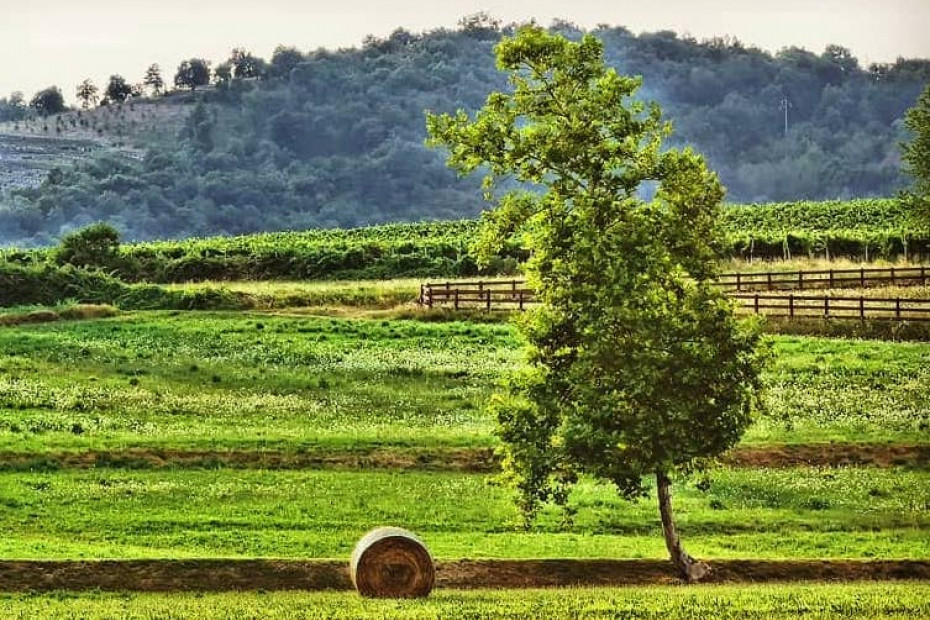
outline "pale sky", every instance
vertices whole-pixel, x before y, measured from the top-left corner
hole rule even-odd
[[[534,19],[546,25],[554,18],[563,18],[589,28],[599,23],[625,26],[634,32],[670,29],[700,38],[728,34],[772,52],[792,44],[819,53],[830,42],[849,47],[862,63],[892,61],[899,57],[930,57],[930,0],[550,0],[331,0],[327,2],[305,0],[0,0],[0,57],[5,59],[0,75],[0,97],[19,89],[29,96],[37,90],[55,83],[73,101],[75,86],[87,76],[102,85],[111,73],[123,74],[130,82],[139,82],[148,64],[158,62],[169,82],[180,60],[194,56],[221,62],[233,47],[244,47],[267,59],[278,44],[293,45],[305,51],[319,47],[338,48],[358,45],[366,34],[385,36],[400,25],[414,31],[454,26],[460,17],[484,10],[506,22]]]

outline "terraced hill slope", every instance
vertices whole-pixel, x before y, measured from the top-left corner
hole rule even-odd
[[[77,110],[49,117],[16,122],[0,123],[0,190],[38,187],[53,168],[69,165],[89,157],[103,149],[113,149],[133,158],[141,158],[145,148],[156,143],[174,139],[191,109],[190,101],[176,96],[155,100],[144,100],[102,107],[92,110]]]

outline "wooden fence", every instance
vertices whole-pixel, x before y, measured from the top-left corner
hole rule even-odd
[[[903,267],[817,270],[785,272],[734,273],[722,274],[716,283],[727,291],[788,290],[831,289],[848,288],[868,288],[886,286],[911,285],[927,285],[930,280],[930,267],[922,265],[913,267]]]
[[[752,274],[754,279],[747,281],[742,278],[747,274],[741,274],[738,283],[734,274],[727,274],[718,281],[731,298],[738,300],[742,311],[773,317],[800,318],[817,318],[874,319],[920,321],[930,320],[930,299],[888,298],[849,296],[806,295],[747,292],[745,286],[755,287],[762,284],[767,291],[778,291],[776,287],[787,282],[787,278],[768,278],[768,274]],[[535,302],[533,291],[526,287],[525,281],[515,279],[504,281],[473,281],[428,283],[421,286],[420,304],[431,308],[439,306],[459,309],[503,310],[512,309],[521,310]],[[804,272],[800,279],[801,284],[822,281],[833,282],[835,287],[839,282],[852,283],[850,278],[840,279],[852,271]],[[922,283],[925,275],[930,277],[930,270],[915,268],[895,268],[895,283]],[[891,276],[891,269],[883,270],[865,270],[866,272],[881,271],[878,279],[871,273],[862,274],[862,270],[855,270],[861,277],[854,282],[868,281],[884,281],[885,275]]]
[[[526,286],[525,280],[514,280],[505,281],[491,281],[428,283],[421,286],[420,304],[432,308],[436,306],[453,306],[456,310],[464,308],[482,308],[488,311],[495,309],[515,308],[522,310],[528,305],[534,303],[534,292]]]
[[[930,285],[930,266],[904,267],[817,270],[784,272],[728,273],[719,276],[715,284],[728,292],[737,292],[856,288],[868,288],[904,285]],[[490,309],[500,306],[506,307],[515,306],[522,309],[526,304],[533,303],[533,291],[527,288],[524,280],[507,280],[479,281],[463,281],[436,283],[426,283],[421,286],[420,303],[429,307],[436,305],[451,305],[457,308],[480,306]]]
[[[729,295],[740,302],[740,311],[767,316],[794,319],[816,318],[874,320],[919,321],[930,321],[930,299],[886,298],[871,298],[862,296],[832,297],[788,294],[784,295],[736,293]]]

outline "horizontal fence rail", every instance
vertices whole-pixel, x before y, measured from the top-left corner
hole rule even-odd
[[[852,288],[870,288],[886,286],[911,285],[927,285],[930,280],[930,267],[923,265],[911,267],[870,268],[817,270],[785,272],[732,273],[722,274],[715,283],[725,290],[732,291],[831,289]]]
[[[739,301],[741,311],[765,316],[795,319],[808,319],[817,318],[871,320],[930,321],[930,299],[847,297],[788,295],[754,294],[738,293],[730,296]]]
[[[882,298],[859,296],[844,296],[777,294],[778,287],[786,278],[769,278],[770,273],[757,274],[727,274],[718,281],[731,298],[738,300],[741,312],[774,317],[796,318],[877,319],[908,321],[930,321],[930,299]],[[451,307],[455,309],[507,310],[512,309],[522,310],[535,302],[534,293],[523,280],[428,283],[421,286],[420,303],[427,307]],[[802,272],[801,283],[812,283],[820,281],[849,284],[865,281],[884,281],[875,277],[891,276],[892,269],[877,270],[852,270],[812,272]],[[930,270],[919,268],[894,268],[895,283],[923,283]],[[856,281],[845,277],[854,271],[860,276]],[[756,290],[761,282],[765,292],[743,292]],[[751,275],[755,279],[743,280],[746,275]]]
[[[874,288],[888,286],[925,285],[930,284],[930,266],[923,265],[911,267],[840,269],[780,272],[730,273],[721,274],[714,284],[726,291],[738,292],[857,288]],[[523,305],[533,302],[533,293],[522,279],[508,280],[478,281],[461,281],[424,284],[421,288],[420,303],[428,306],[454,304],[457,298],[460,304],[472,305],[479,303],[498,305]]]

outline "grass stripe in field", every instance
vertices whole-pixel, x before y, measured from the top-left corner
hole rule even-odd
[[[528,532],[519,527],[519,516],[507,490],[490,484],[490,476],[440,472],[367,471],[166,471],[76,470],[47,473],[0,473],[0,559],[224,557],[347,558],[356,541],[374,525],[402,525],[422,536],[439,559],[573,557],[660,558],[665,555],[654,500],[625,503],[611,487],[583,480],[571,497],[574,525],[567,527],[559,510],[545,509],[536,527]],[[721,469],[711,473],[709,489],[695,481],[675,485],[676,506],[683,535],[696,555],[718,558],[930,558],[930,472],[899,469],[853,468],[802,468],[794,469]]]
[[[696,618],[774,620],[858,618],[862,620],[892,619],[911,620],[930,616],[930,585],[923,583],[859,583],[851,584],[780,584],[673,586],[523,590],[478,590],[474,591],[438,590],[428,599],[411,601],[369,600],[349,592],[246,592],[213,594],[193,593],[68,593],[28,594],[0,596],[0,616],[19,618],[110,620],[114,618],[157,618],[167,620],[293,620],[315,618],[338,620],[429,620],[457,618],[519,620],[542,617],[555,619],[614,618],[679,620]]]
[[[91,322],[0,328],[0,450],[21,452],[112,451],[128,446],[161,450],[213,451],[274,449],[292,452],[322,448],[336,451],[379,446],[440,449],[492,447],[494,421],[482,408],[497,379],[520,363],[519,341],[512,327],[461,322],[433,324],[414,321],[354,320],[216,313],[193,314],[144,313]],[[930,427],[930,344],[773,337],[774,362],[766,374],[766,401],[773,416],[760,418],[748,431],[743,445],[764,443],[885,442],[925,443]]]

